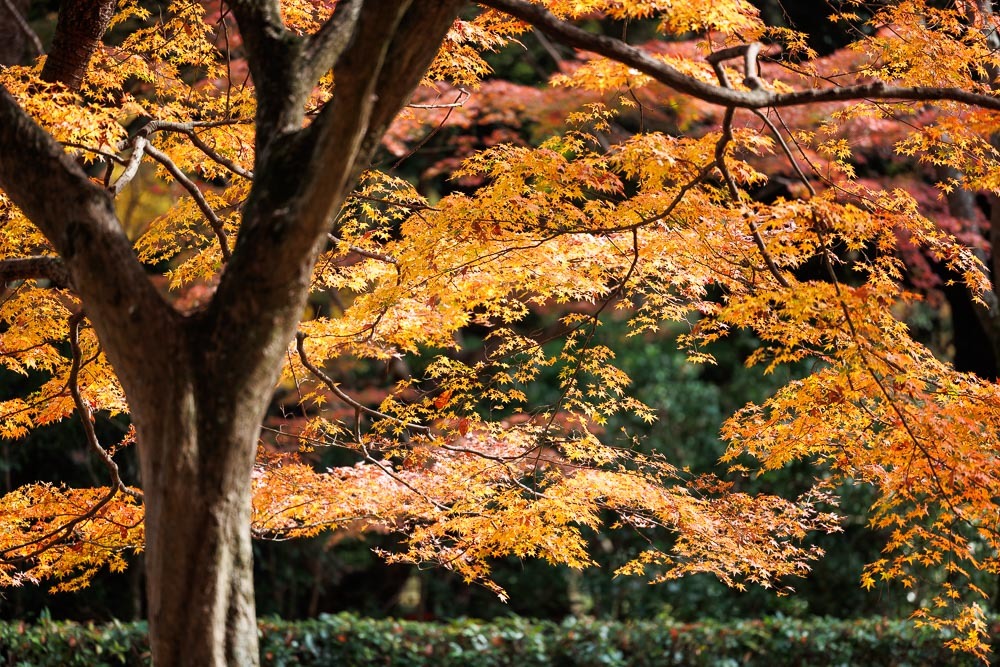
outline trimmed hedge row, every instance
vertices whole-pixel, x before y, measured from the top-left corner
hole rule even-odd
[[[940,634],[917,629],[905,621],[878,619],[853,620],[773,618],[722,623],[679,624],[671,621],[608,622],[569,620],[561,624],[517,618],[489,621],[461,620],[448,623],[427,623],[361,618],[346,613],[298,622],[263,619],[260,623],[262,665],[277,667],[346,665],[416,667],[612,667],[616,666],[661,667],[670,665],[726,667],[748,665],[768,666],[871,665],[907,667],[926,665],[982,665],[968,656],[953,653],[943,648]],[[150,664],[145,623],[116,623],[100,626],[44,621],[37,624],[0,623],[0,664],[4,667],[78,667],[143,666]]]

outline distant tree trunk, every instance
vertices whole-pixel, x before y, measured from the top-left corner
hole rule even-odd
[[[27,11],[31,0],[0,0],[0,65],[16,65],[21,64],[37,50],[25,29],[27,25],[26,20]]]

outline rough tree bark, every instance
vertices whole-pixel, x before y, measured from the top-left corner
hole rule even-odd
[[[258,664],[250,537],[250,476],[260,424],[307,295],[311,271],[334,216],[375,149],[388,123],[408,98],[436,52],[458,10],[459,0],[422,3],[405,0],[341,0],[329,22],[312,38],[295,37],[282,26],[276,0],[231,2],[245,40],[258,96],[256,177],[233,253],[212,302],[201,312],[185,316],[173,310],[148,281],[115,214],[110,194],[92,182],[54,140],[25,115],[11,96],[0,87],[0,186],[46,236],[59,255],[127,395],[137,433],[145,508],[147,586],[152,654],[157,667]],[[61,47],[77,64],[52,77],[76,86],[99,35],[89,28]],[[317,119],[304,128],[303,103],[320,76],[333,67],[337,83],[334,97]]]
[[[78,90],[86,73],[90,58],[101,43],[101,39],[108,28],[114,13],[115,0],[63,0],[60,5],[55,36],[41,73],[41,78],[46,81],[63,83],[72,90]]]

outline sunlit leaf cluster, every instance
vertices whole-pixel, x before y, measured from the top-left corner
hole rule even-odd
[[[279,540],[333,530],[398,532],[401,546],[384,554],[391,562],[436,563],[504,594],[490,577],[495,558],[534,557],[576,568],[591,565],[587,538],[601,529],[670,534],[673,546],[640,552],[618,571],[662,580],[705,571],[738,588],[752,582],[783,589],[820,554],[808,534],[837,531],[835,491],[842,484],[869,484],[877,493],[870,523],[890,535],[882,558],[866,567],[863,586],[891,579],[908,586],[937,567],[950,575],[922,622],[960,631],[954,646],[982,654],[984,630],[973,573],[999,573],[1000,395],[995,384],[960,373],[913,340],[896,312],[921,297],[905,289],[904,244],[949,267],[975,295],[992,289],[979,256],[928,219],[912,193],[855,178],[856,150],[884,128],[900,156],[952,170],[939,188],[1000,191],[995,113],[957,106],[859,102],[731,114],[680,97],[619,62],[582,55],[552,81],[558,97],[587,103],[560,110],[561,132],[536,142],[496,141],[449,164],[454,191],[440,198],[404,180],[385,162],[365,173],[335,221],[311,279],[315,298],[290,346],[280,386],[295,393],[304,417],[283,432],[303,451],[293,455],[262,446],[254,471],[254,533]],[[129,230],[137,256],[177,309],[195,316],[211,294],[237,238],[254,171],[254,92],[233,20],[213,4],[177,2],[155,17],[137,2],[122,2],[117,23],[142,25],[97,52],[80,92],[38,81],[40,65],[0,69],[0,83],[127,207],[144,200],[151,215]],[[984,37],[993,18],[915,0],[880,4],[852,52],[814,60],[799,33],[766,28],[748,1],[552,0],[541,4],[565,19],[653,20],[663,37],[695,36],[699,44],[649,47],[655,58],[704,83],[716,83],[708,52],[767,37],[779,39],[797,60],[774,58],[760,73],[768,90],[794,90],[867,80],[990,91],[998,61]],[[691,362],[712,363],[712,344],[737,330],[751,330],[761,342],[749,361],[767,371],[804,361],[813,372],[732,416],[721,432],[734,471],[773,470],[802,459],[816,464],[816,488],[796,499],[747,494],[715,476],[698,476],[605,436],[607,420],[621,413],[657,419],[595,333],[609,317],[627,321],[632,335],[652,336],[668,323],[681,323]],[[142,549],[141,502],[127,493],[34,484],[0,498],[0,585],[54,578],[64,590],[80,586],[101,566],[121,569],[125,551]],[[0,303],[0,365],[39,380],[38,390],[0,402],[0,435],[13,443],[38,426],[73,416],[71,317],[80,308],[69,287],[26,279],[10,283]],[[495,11],[471,10],[454,25],[413,104],[389,132],[386,151],[401,159],[421,148],[426,130],[479,123],[488,113],[462,108],[483,82],[483,99],[513,98],[489,122],[537,104],[545,95],[494,82],[484,54],[517,45],[527,26]],[[83,328],[76,380],[90,413],[127,413],[125,398],[92,330]],[[52,254],[41,234],[11,205],[0,197],[0,261]],[[417,368],[373,400],[359,400],[343,364]],[[676,131],[622,130],[622,116],[651,101],[676,106]],[[301,35],[315,31],[335,4],[288,1],[282,3],[284,20]],[[356,464],[318,471],[307,454],[323,446],[349,450]],[[752,194],[777,174],[794,182],[787,195],[764,203]],[[551,378],[558,399],[541,406],[528,399],[542,378]],[[337,87],[329,76],[308,104],[317,110]]]

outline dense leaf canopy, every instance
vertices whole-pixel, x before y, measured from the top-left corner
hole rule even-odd
[[[397,531],[406,538],[389,560],[440,564],[489,587],[491,559],[511,554],[584,568],[588,530],[669,530],[677,537],[668,550],[651,546],[618,571],[662,580],[707,571],[731,585],[785,585],[781,578],[803,573],[820,552],[805,541],[811,531],[836,531],[835,491],[841,484],[871,484],[877,495],[869,520],[891,534],[882,558],[867,566],[862,585],[892,578],[908,585],[940,566],[950,573],[921,621],[958,630],[953,646],[982,654],[984,629],[973,572],[1000,573],[1000,393],[994,382],[957,371],[915,340],[897,315],[919,298],[905,255],[918,251],[948,269],[984,307],[994,302],[988,243],[971,249],[930,220],[912,192],[856,176],[854,154],[875,133],[893,137],[896,152],[939,170],[938,192],[999,193],[996,17],[980,2],[842,3],[846,10],[830,18],[856,31],[850,54],[818,58],[801,32],[767,25],[748,1],[488,0],[461,13],[408,107],[392,122],[379,155],[333,221],[311,278],[312,301],[288,347],[280,388],[295,395],[300,414],[260,448],[253,474],[253,533],[263,539],[308,536],[327,529]],[[244,36],[224,4],[177,1],[158,14],[136,0],[121,1],[79,84],[46,76],[47,59],[0,69],[0,84],[117,202],[118,217],[151,284],[185,318],[204,312],[246,233],[241,228],[265,130],[246,58]],[[0,363],[12,371],[44,379],[34,392],[0,402],[0,436],[12,440],[61,419],[130,412],[122,388],[51,241],[14,203],[0,195],[0,271],[8,282],[0,307]],[[607,317],[627,320],[632,336],[649,335],[672,321],[688,328],[681,340],[693,363],[712,363],[711,344],[737,330],[751,330],[762,343],[751,359],[766,371],[805,360],[813,372],[732,416],[723,428],[732,479],[696,474],[602,434],[609,417],[625,412],[656,419],[594,332]],[[110,486],[90,490],[32,483],[0,498],[0,585],[55,578],[63,590],[84,586],[99,567],[123,568],[123,553],[143,548],[143,503],[137,480],[121,480],[112,457],[131,440],[103,445],[89,427],[88,444],[112,475]],[[446,195],[413,185],[396,168],[438,129],[495,94],[494,113],[513,113],[539,92],[493,80],[484,54],[518,47],[531,27],[570,48],[548,85],[567,104],[550,134],[534,144],[500,141],[441,166],[453,184]],[[816,487],[797,499],[741,492],[740,473],[777,468],[799,459],[816,464]],[[419,368],[372,402],[338,381],[336,370],[358,363]],[[280,6],[291,39],[325,32],[349,3],[285,1]],[[301,122],[308,128],[337,96],[339,77],[319,70]],[[319,471],[308,463],[316,447],[339,447],[356,455],[356,465]],[[528,387],[554,369],[560,396],[552,405],[531,405]],[[632,24],[655,26],[657,39],[637,47],[618,37]],[[753,194],[778,177],[791,184],[783,197],[765,201]],[[559,313],[558,325],[539,333],[532,324],[539,313]],[[671,132],[645,127],[657,115],[670,117]],[[470,330],[481,349],[460,355]],[[636,132],[623,132],[624,117],[640,119]]]

